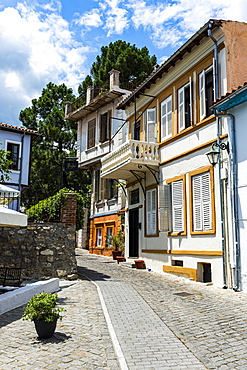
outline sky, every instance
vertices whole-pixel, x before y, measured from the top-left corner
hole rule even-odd
[[[50,81],[57,85],[64,83],[72,89],[77,96],[78,86],[90,72],[90,67],[101,51],[101,47],[120,39],[134,44],[139,48],[145,46],[149,49],[150,55],[157,55],[158,65],[164,61],[211,18],[235,20],[247,22],[247,0],[241,0],[104,0],[0,0],[0,79],[1,83],[0,96],[0,121],[8,124],[20,126],[19,115],[21,110],[31,106],[31,100],[40,96],[43,89]]]

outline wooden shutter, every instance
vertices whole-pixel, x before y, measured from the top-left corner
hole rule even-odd
[[[100,176],[100,172],[101,171],[97,170],[95,172],[94,186],[95,198],[95,202],[99,201],[99,184]]]
[[[170,189],[169,185],[159,185],[159,230],[162,231],[169,231],[170,229],[169,221],[170,217],[170,194],[169,189]]]
[[[210,178],[210,172],[205,172],[205,173],[192,177],[193,205],[193,231],[207,231],[212,230],[212,214],[211,201]]]
[[[172,203],[172,231],[175,232],[183,232],[184,230],[184,209],[183,188],[183,180],[179,180],[171,183]]]
[[[201,180],[201,175],[197,175],[199,176],[194,176],[192,179],[193,202],[193,230],[196,231],[201,231],[202,229],[203,222],[202,217],[202,210],[201,201],[202,197]]]
[[[104,115],[100,115],[100,119],[99,132],[99,142],[103,142],[103,131],[104,119]]]
[[[163,140],[168,137],[171,136],[172,132],[172,98],[171,96],[161,103],[161,140]]]
[[[147,228],[146,226],[147,231],[147,235],[155,235],[157,230],[157,224],[156,205],[156,189],[153,189],[146,192],[146,218]]]
[[[151,191],[147,191],[146,194],[146,210],[147,208],[146,215],[146,223],[147,235],[150,235],[151,233],[151,227],[152,213],[151,215],[152,204]]]
[[[185,109],[184,92],[184,87],[178,90],[178,124],[179,132],[185,128]]]
[[[111,120],[112,114],[112,110],[109,110],[108,112],[107,121],[108,119],[107,124],[107,140],[110,140],[111,138],[111,134],[112,118]]]
[[[110,195],[111,195],[110,191],[111,187],[111,180],[109,179],[105,179],[104,183],[103,184],[104,190],[103,188],[104,195],[104,199],[110,199]]]
[[[88,139],[87,148],[90,148],[95,146],[95,131],[96,125],[96,121],[95,119],[89,122],[88,123]]]
[[[205,87],[205,71],[204,71],[200,74],[199,75],[199,88],[200,106],[200,120],[202,120],[206,115],[206,104]]]
[[[203,222],[203,230],[212,230],[212,220],[211,201],[210,181],[210,174],[211,173],[207,172],[201,175],[202,202],[202,206]]]
[[[153,109],[147,109],[146,116],[147,114],[147,142],[154,142],[155,137],[156,121],[156,108],[151,108]]]

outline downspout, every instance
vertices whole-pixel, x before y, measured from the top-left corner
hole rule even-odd
[[[238,292],[241,288],[241,271],[240,248],[240,243],[239,220],[238,197],[238,170],[237,166],[236,143],[236,138],[235,119],[234,115],[230,113],[221,114],[216,111],[215,114],[219,117],[230,117],[231,121],[230,132],[231,136],[231,150],[230,165],[233,182],[232,180],[232,184],[233,188],[232,191],[232,195],[233,219],[234,238],[235,246],[235,256],[236,260],[235,279],[235,285],[234,290]]]
[[[20,167],[19,184],[20,197],[18,199],[18,211],[20,211],[21,199],[22,191],[21,187],[22,179],[23,161],[24,148],[24,144],[25,130],[22,136],[21,143],[22,146],[21,147]]]
[[[224,214],[223,195],[221,173],[221,159],[219,154],[218,156],[218,176],[220,185],[219,187],[220,197],[221,229],[221,246],[222,250],[223,270],[223,287],[227,289],[226,278],[226,263],[225,248],[226,250],[225,241],[225,218]],[[214,80],[215,92],[214,97],[216,101],[219,97],[219,87],[218,64],[218,52],[217,41],[212,34],[211,30],[213,25],[213,21],[209,23],[208,36],[210,37],[214,44]],[[216,115],[217,138],[217,142],[218,146],[220,143],[220,133],[221,135],[220,126],[220,121],[218,116]]]

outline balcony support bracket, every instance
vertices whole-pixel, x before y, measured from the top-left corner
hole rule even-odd
[[[127,194],[124,186],[118,179],[115,179],[115,180],[122,189],[126,198],[127,198]]]
[[[151,173],[153,176],[157,184],[159,184],[159,180],[157,176],[157,173],[159,176],[159,171],[152,168],[147,165],[144,165]]]
[[[142,180],[146,181],[146,176],[145,172],[141,171],[139,171],[129,170],[137,180],[141,187],[144,195],[144,201],[146,198],[146,192],[144,187],[142,183]]]

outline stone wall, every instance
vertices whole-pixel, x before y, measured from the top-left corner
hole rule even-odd
[[[22,278],[27,279],[47,279],[53,277],[65,278],[72,274],[77,273],[77,267],[75,255],[76,237],[76,227],[75,223],[76,219],[74,214],[76,211],[76,195],[70,193],[63,211],[66,215],[61,223],[29,223],[27,227],[22,228],[10,227],[0,227],[0,266],[17,267],[22,267],[23,271]]]

